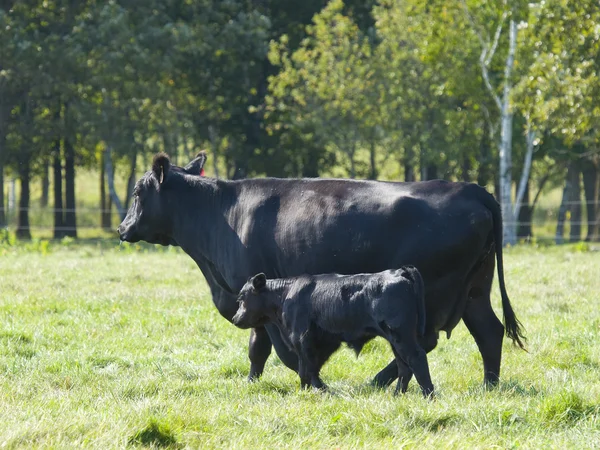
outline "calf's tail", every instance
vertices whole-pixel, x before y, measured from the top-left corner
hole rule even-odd
[[[424,297],[424,283],[421,275],[417,268],[413,266],[405,266],[405,273],[412,282],[414,295],[417,302],[417,330],[418,336],[424,336],[425,334],[426,317]]]
[[[500,206],[493,196],[485,190],[482,201],[492,214],[493,228],[499,285],[501,293],[504,323],[507,336],[522,349],[525,349],[524,342],[525,338],[521,322],[517,319],[507,294],[504,277],[503,262],[503,229],[502,216]]]

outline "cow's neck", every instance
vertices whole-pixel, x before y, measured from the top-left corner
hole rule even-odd
[[[223,270],[226,265],[224,261],[232,242],[239,240],[232,229],[226,224],[225,217],[233,202],[232,197],[225,182],[206,178],[201,180],[190,180],[187,190],[177,202],[178,207],[173,213],[173,238],[178,244],[198,265],[207,279],[215,297],[214,292],[217,287],[222,290],[224,294],[236,295],[239,290],[239,286],[233,286]]]

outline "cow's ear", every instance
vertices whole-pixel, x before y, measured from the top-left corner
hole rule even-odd
[[[162,152],[155,155],[153,161],[152,169],[155,176],[159,183],[162,185],[167,178],[171,164],[170,165],[170,160],[168,155]]]
[[[191,175],[203,175],[203,168],[207,158],[206,152],[202,151],[201,150],[191,162],[184,167],[185,172]]]
[[[266,275],[263,273],[259,273],[252,278],[252,285],[254,289],[254,290],[259,291],[262,289],[266,286]]]

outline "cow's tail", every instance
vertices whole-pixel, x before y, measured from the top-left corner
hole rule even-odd
[[[516,344],[521,348],[525,350],[524,342],[525,338],[522,325],[518,319],[517,319],[507,294],[504,277],[503,262],[503,224],[500,206],[493,196],[484,190],[484,204],[492,212],[493,226],[499,285],[501,293],[504,323],[506,335]]]
[[[426,315],[424,297],[424,283],[421,275],[417,268],[413,266],[405,266],[405,273],[412,282],[414,294],[417,304],[417,332],[420,337],[425,336]]]

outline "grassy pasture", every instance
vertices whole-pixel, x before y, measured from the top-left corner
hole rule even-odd
[[[584,245],[546,248],[518,247],[505,251],[507,286],[516,312],[527,330],[529,354],[505,342],[501,385],[491,392],[482,389],[482,363],[474,342],[462,324],[429,355],[430,369],[439,395],[435,401],[424,401],[414,380],[406,396],[392,397],[392,390],[378,391],[367,386],[373,375],[391,359],[391,352],[381,338],[371,342],[357,360],[349,349],[340,350],[324,368],[323,379],[334,391],[330,394],[299,390],[299,379],[272,355],[260,382],[248,384],[247,331],[238,330],[218,315],[202,276],[191,259],[178,250],[141,246],[117,246],[115,241],[83,244],[69,241],[48,244],[41,241],[27,245],[0,245],[0,448],[119,448],[130,447],[213,448],[493,448],[600,448],[600,253]],[[493,289],[494,303],[500,316],[498,290]]]

